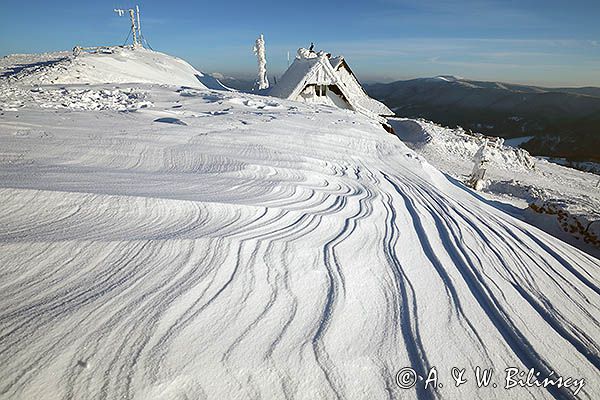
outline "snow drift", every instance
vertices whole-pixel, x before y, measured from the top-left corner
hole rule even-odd
[[[462,181],[466,182],[473,166],[474,155],[484,140],[490,140],[486,153],[489,161],[486,165],[485,182],[482,189],[484,195],[521,208],[518,212],[521,218],[574,245],[595,256],[600,258],[600,192],[598,176],[551,163],[541,158],[532,157],[526,150],[506,146],[502,138],[487,137],[476,133],[467,133],[462,128],[455,129],[447,128],[428,121],[399,118],[390,120],[398,137],[442,171]]]
[[[288,399],[443,398],[575,398],[574,387],[516,387],[504,390],[501,375],[510,367],[585,380],[578,397],[591,399],[600,397],[600,274],[598,260],[511,216],[444,175],[374,121],[353,112],[234,93],[151,85],[134,85],[154,105],[131,112],[48,109],[29,102],[0,114],[0,396],[13,399],[122,398]],[[496,387],[477,387],[471,374],[469,383],[455,388],[451,375],[452,366],[472,371],[474,367],[493,368]],[[405,390],[397,385],[396,372],[410,366],[421,377],[436,366],[441,384],[425,389],[422,381]],[[115,85],[103,85],[95,90],[115,90]]]

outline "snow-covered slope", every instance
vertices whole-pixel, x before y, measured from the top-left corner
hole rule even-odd
[[[197,88],[206,87],[199,81],[205,76],[182,59],[144,48],[120,47],[115,46],[91,53],[83,52],[77,56],[73,56],[72,52],[61,52],[41,54],[27,54],[6,56],[0,59],[0,77],[7,79],[13,84],[28,84],[33,85],[56,84],[70,84],[135,83],[149,83],[179,85],[185,85]]]
[[[510,367],[577,379],[578,397],[592,399],[600,397],[600,270],[596,259],[515,218],[446,177],[375,122],[351,112],[235,93],[146,85],[118,85],[141,96],[152,105],[124,113],[108,108],[92,111],[62,107],[60,94],[41,108],[34,100],[0,115],[0,397],[14,399],[167,399],[190,398],[223,399],[330,399],[429,398],[472,399],[574,398],[575,387],[505,387],[505,369]],[[415,388],[403,389],[396,384],[396,373],[407,366],[423,377],[435,366],[440,378],[436,386],[425,389],[422,379]],[[490,387],[477,387],[473,371],[477,366],[495,370]],[[464,368],[468,382],[455,388],[451,367]],[[117,91],[113,84],[93,90]]]
[[[428,121],[398,118],[391,120],[398,137],[439,169],[455,178],[466,182],[473,168],[473,158],[483,141],[492,139],[486,153],[489,161],[486,165],[486,182],[482,193],[490,199],[506,202],[517,206],[513,213],[595,256],[600,258],[600,176],[561,166],[543,159],[530,156],[525,150],[504,145],[504,140],[500,138],[492,138],[466,132],[461,129],[452,129],[440,126]]]

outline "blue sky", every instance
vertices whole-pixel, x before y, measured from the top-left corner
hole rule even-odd
[[[600,86],[600,0],[547,0],[495,1],[455,0],[293,1],[138,1],[29,1],[24,3],[0,0],[0,55],[18,52],[34,52],[70,49],[76,44],[85,45],[122,44],[128,32],[128,21],[112,12],[113,8],[126,8],[139,3],[142,11],[142,29],[154,49],[182,57],[204,72],[220,72],[228,75],[249,76],[256,71],[256,61],[251,49],[257,34],[265,33],[269,74],[280,75],[287,66],[287,51],[293,57],[297,48],[315,42],[316,48],[343,55],[363,81],[380,81],[449,74],[475,79],[528,83],[550,86]]]

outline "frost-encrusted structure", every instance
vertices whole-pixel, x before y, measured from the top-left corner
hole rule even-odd
[[[470,178],[469,182],[469,186],[477,190],[481,190],[483,186],[483,180],[485,175],[486,169],[486,164],[488,163],[487,154],[487,140],[484,140],[482,144],[476,153],[473,160],[474,164],[472,172]]]
[[[345,60],[342,56],[334,57],[323,52],[316,53],[304,48],[300,48],[297,53],[297,57],[275,86],[271,89],[270,96],[309,103],[326,104],[345,109],[350,109],[384,122],[383,116],[390,116],[394,114],[389,108],[380,102],[369,97],[364,90]]]
[[[259,90],[264,90],[269,88],[269,83],[267,75],[266,65],[265,44],[264,38],[262,34],[256,39],[255,45],[253,49],[257,56],[258,62],[258,80],[257,84]]]

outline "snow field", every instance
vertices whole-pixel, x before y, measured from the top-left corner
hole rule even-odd
[[[494,368],[500,386],[503,369],[513,367],[586,379],[579,398],[600,397],[600,279],[598,260],[522,221],[443,174],[377,123],[356,113],[261,97],[178,86],[110,83],[92,90],[139,90],[153,106],[130,111],[42,108],[29,99],[16,111],[4,110],[0,116],[0,297],[0,397],[14,399],[115,398],[288,399],[440,398],[455,399],[575,398],[572,388],[478,388],[473,381],[458,388],[451,383],[450,368]],[[395,373],[408,365],[422,376],[436,366],[444,387],[400,389],[395,381]],[[88,90],[75,84],[69,90]]]

